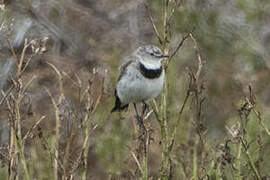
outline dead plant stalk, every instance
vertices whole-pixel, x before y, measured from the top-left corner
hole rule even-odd
[[[54,160],[54,179],[57,180],[58,178],[58,171],[59,151],[60,130],[61,123],[59,111],[60,111],[59,108],[62,103],[64,97],[63,86],[63,78],[61,72],[52,64],[47,62],[48,65],[53,69],[57,76],[58,80],[59,91],[59,95],[58,99],[54,99],[54,98],[51,93],[47,88],[45,88],[48,94],[49,95],[55,110],[55,120],[56,124],[55,129],[55,141]]]
[[[176,133],[176,129],[174,129],[172,134],[169,133],[168,120],[167,112],[168,110],[167,102],[168,96],[168,80],[166,76],[163,90],[161,96],[161,104],[158,108],[157,102],[153,101],[154,113],[159,124],[161,133],[162,150],[161,159],[160,179],[164,180],[165,179],[170,179],[172,171],[171,166],[172,168],[171,159],[171,153],[174,140],[174,137]],[[149,8],[146,4],[146,7],[150,21],[154,30],[156,36],[159,42],[162,47],[164,54],[169,54],[170,49],[169,48],[169,44],[171,40],[172,29],[170,28],[170,24],[172,20],[176,10],[180,3],[180,1],[176,1],[164,0],[163,12],[162,29],[160,34],[156,26]],[[183,42],[187,39],[189,35],[186,35],[180,42],[176,49],[170,57],[164,64],[165,70],[165,74],[167,71],[167,67],[172,58],[177,52],[183,44]],[[186,103],[187,97],[183,106],[184,108]]]

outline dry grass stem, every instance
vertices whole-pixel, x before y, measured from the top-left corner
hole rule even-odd
[[[190,33],[188,33],[188,34],[184,36],[178,44],[177,48],[176,48],[170,56],[168,60],[168,64],[169,64],[172,58],[173,58],[183,45],[185,40],[189,37],[190,37]]]
[[[56,124],[55,129],[55,148],[54,157],[55,155],[54,164],[54,179],[57,180],[58,178],[58,174],[59,168],[58,170],[59,158],[59,149],[60,131],[61,122],[60,117],[60,110],[59,108],[62,103],[64,97],[63,84],[63,78],[60,71],[52,64],[47,62],[48,65],[53,69],[57,76],[58,80],[59,92],[59,96],[57,100],[55,100],[48,88],[45,88],[53,104],[55,111],[55,120]]]
[[[131,151],[131,154],[137,165],[141,173],[142,174],[143,174],[143,170],[139,162],[139,161],[134,152]]]
[[[148,1],[127,1],[122,3],[80,2],[65,4],[62,8],[62,1],[42,6],[34,1],[0,1],[0,62],[0,118],[2,125],[0,129],[0,179],[16,180],[23,179],[85,180],[90,179],[131,179],[154,180],[191,179],[195,180],[250,179],[264,180],[269,179],[269,148],[270,128],[268,108],[269,97],[267,79],[269,72],[268,64],[264,62],[267,49],[269,31],[265,28],[259,29],[252,25],[267,23],[267,17],[257,18],[268,10],[264,2],[250,5],[242,2],[234,4],[224,3],[224,8],[215,3],[174,0]],[[161,60],[165,75],[164,85],[160,96],[151,101],[150,110],[137,102],[138,112],[136,118],[130,118],[133,114],[132,108],[126,111],[113,114],[109,112],[113,102],[113,89],[117,66],[121,57],[135,45],[142,42],[140,38],[158,44],[164,55],[169,57]],[[250,84],[246,92],[242,85],[251,82],[257,90],[256,97]],[[98,25],[93,29],[85,32],[86,22]],[[235,9],[241,11],[247,18],[238,17]],[[46,33],[45,38],[25,39],[25,37],[37,37]],[[77,20],[75,24],[80,28],[75,31],[70,23]],[[249,36],[248,40],[239,37],[239,33],[242,37]],[[57,19],[52,20],[51,15],[56,15]],[[251,28],[245,29],[247,22]],[[70,27],[62,31],[60,27]],[[48,40],[49,49],[45,46]],[[112,43],[103,44],[107,40]],[[248,79],[247,75],[251,75],[251,80]],[[206,64],[206,59],[212,59]],[[246,44],[251,44],[247,49]]]
[[[28,138],[32,136],[34,134],[32,134],[35,129],[36,129],[43,119],[45,119],[46,116],[42,116],[39,120],[37,120],[33,126],[29,129],[23,138],[23,142],[24,141]]]
[[[155,34],[158,39],[160,44],[162,44],[163,41],[160,35],[154,22],[150,8],[147,4],[144,4],[147,12],[148,14],[148,16],[154,30]]]

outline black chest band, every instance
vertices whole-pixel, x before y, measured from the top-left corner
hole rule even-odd
[[[147,69],[141,62],[140,65],[140,71],[142,75],[146,78],[152,79],[160,77],[160,76],[162,72],[162,65],[160,68],[156,69]]]

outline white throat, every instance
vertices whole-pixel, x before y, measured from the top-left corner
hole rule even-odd
[[[139,60],[141,64],[142,64],[146,67],[144,68],[151,69],[159,69],[161,67],[161,63],[160,60]]]

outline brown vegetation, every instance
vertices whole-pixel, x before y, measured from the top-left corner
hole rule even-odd
[[[249,49],[244,49],[243,41],[233,39],[239,35],[237,29],[230,28],[231,33],[226,34],[225,40],[213,37],[220,35],[219,31],[228,31],[225,24],[220,26],[218,18],[223,22],[218,13],[235,13],[231,2],[222,4],[227,6],[217,12],[212,9],[209,2],[189,2],[177,0],[147,1],[74,1],[63,2],[23,1],[11,0],[5,3],[5,16],[1,16],[1,21],[0,72],[0,109],[1,135],[0,158],[1,162],[0,177],[8,179],[163,179],[270,179],[269,148],[270,140],[268,104],[269,99],[267,78],[270,72],[267,64],[252,63],[240,61],[241,69],[237,64],[243,57],[258,59],[259,53],[252,51],[256,44],[253,40]],[[132,107],[126,112],[113,114],[109,113],[113,103],[113,88],[117,73],[117,68],[121,59],[141,43],[153,42],[154,37],[162,50],[171,57],[164,64],[167,76],[163,91],[159,98],[151,102],[150,112],[140,114],[144,120],[145,129],[137,125]],[[249,5],[239,1],[237,7],[247,11],[247,16],[252,20],[260,10],[248,11]],[[249,69],[260,69],[250,77],[245,77]],[[195,7],[206,7],[209,12],[191,9]],[[202,19],[204,14],[208,19]]]

